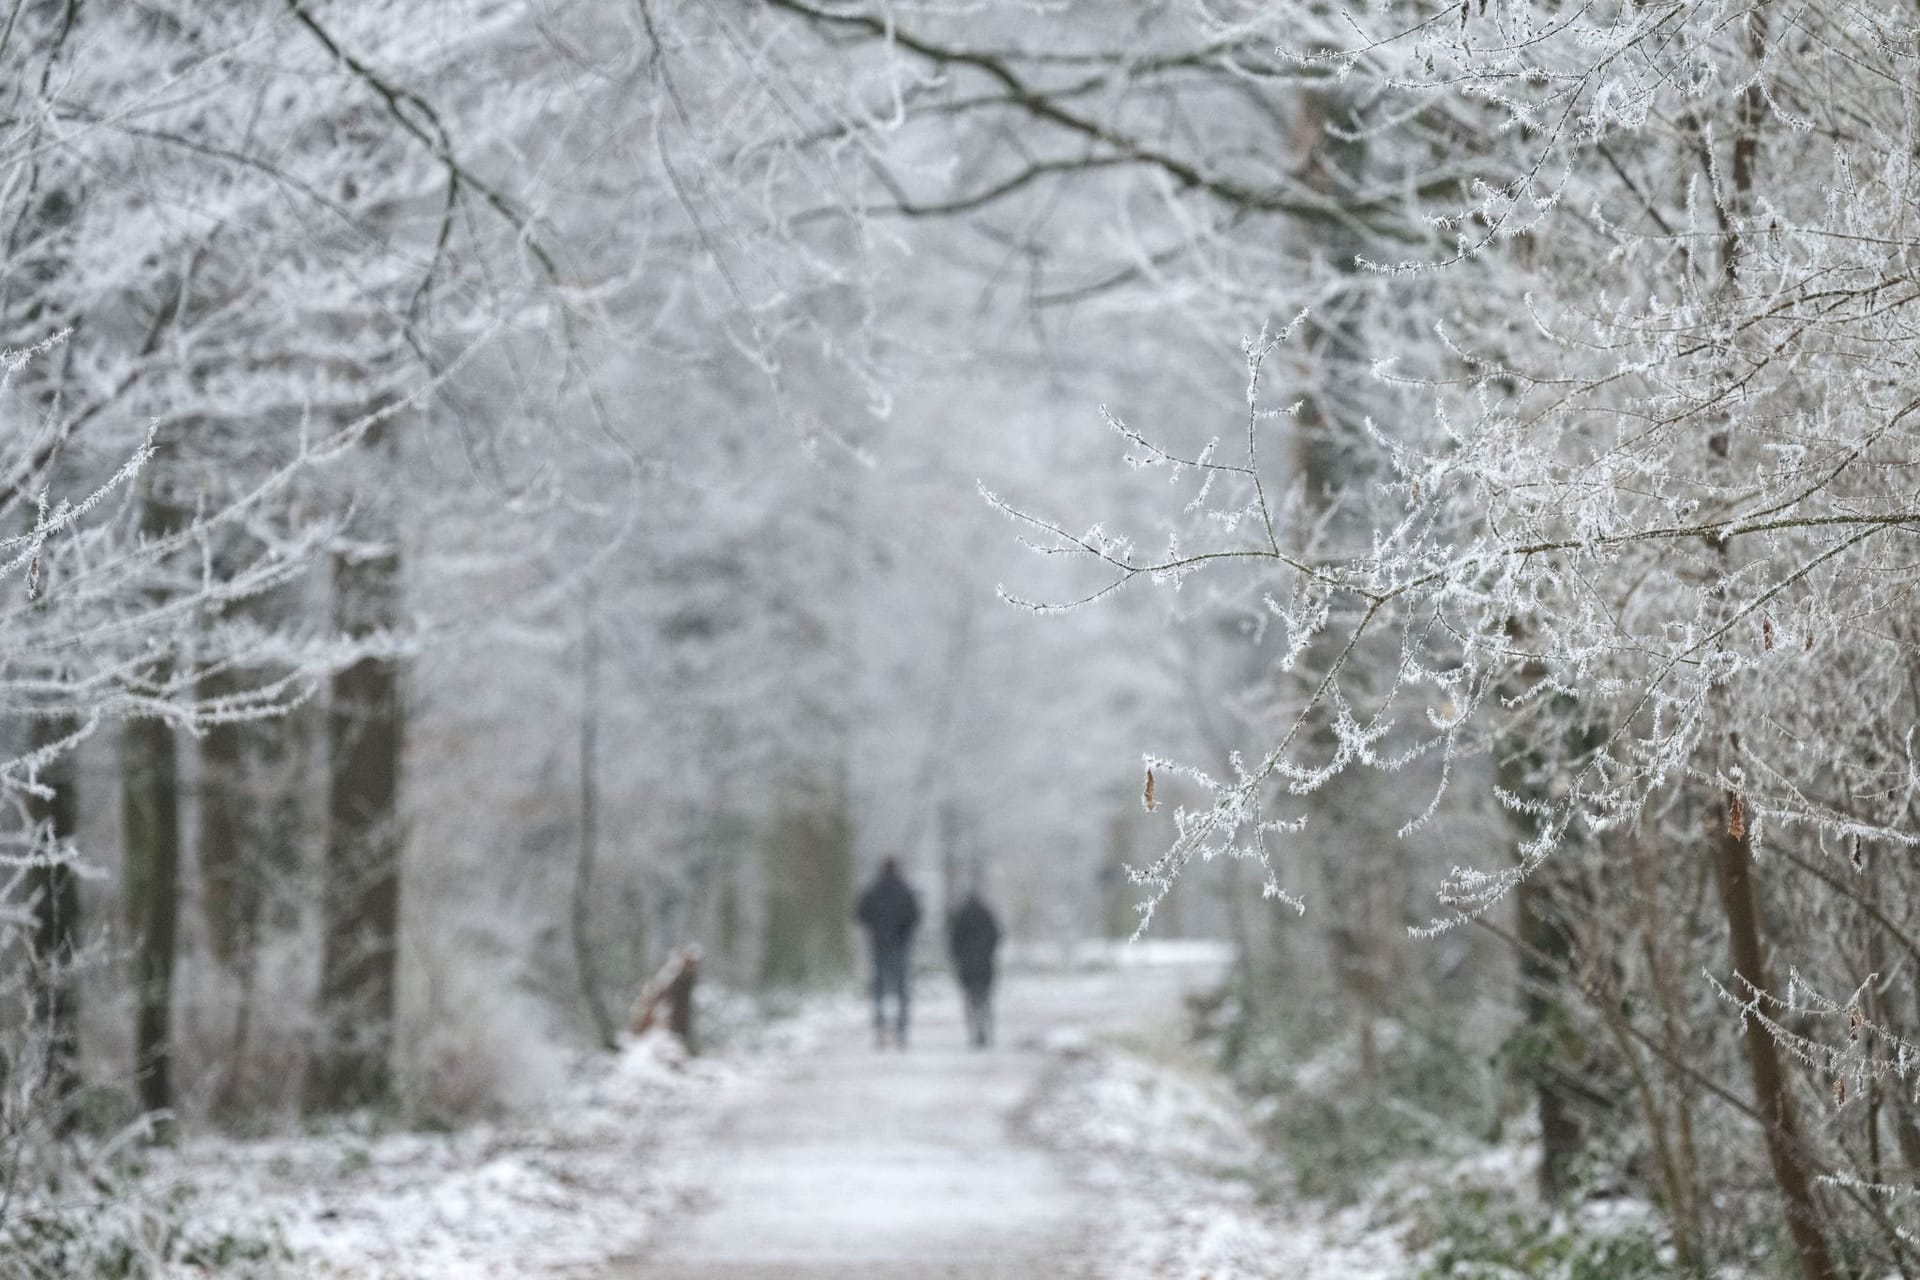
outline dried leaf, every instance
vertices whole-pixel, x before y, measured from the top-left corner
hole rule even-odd
[[[1744,839],[1746,835],[1746,827],[1742,802],[1737,794],[1729,792],[1727,834],[1735,840]]]
[[[1149,768],[1146,773],[1142,797],[1145,810],[1152,813],[1156,809],[1155,790],[1155,780],[1153,771]]]
[[[1762,627],[1763,649],[1770,652],[1774,647],[1774,627],[1770,618],[1764,618]]]
[[[1860,836],[1857,832],[1851,836],[1850,855],[1850,861],[1853,868],[1856,872],[1863,872],[1865,868],[1865,858],[1863,846]]]
[[[1846,1100],[1847,1094],[1844,1077],[1836,1076],[1833,1082],[1832,1092],[1836,1106],[1843,1106]]]

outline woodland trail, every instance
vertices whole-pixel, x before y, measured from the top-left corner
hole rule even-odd
[[[1062,1038],[1119,1034],[1155,1040],[1182,1034],[1181,996],[1219,975],[1213,963],[1188,962],[1071,973],[1014,973],[1001,985],[997,1044],[984,1052],[965,1048],[958,997],[944,973],[919,975],[913,1046],[906,1052],[875,1050],[866,1024],[853,1016],[714,1120],[687,1161],[695,1200],[689,1216],[663,1233],[650,1257],[629,1259],[605,1274],[607,1280],[825,1280],[966,1280],[1094,1276],[1110,1207],[1076,1179],[1067,1162],[1026,1136],[1021,1117],[1044,1088]]]

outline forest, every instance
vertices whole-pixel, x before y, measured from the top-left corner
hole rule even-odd
[[[1089,944],[1224,943],[1222,971],[1187,996],[1181,1039],[1286,1204],[1364,1209],[1400,1260],[1312,1272],[1175,1259],[1149,1275],[1909,1277],[1920,1273],[1920,595],[1920,16],[1848,0],[279,0],[0,0],[0,1276],[522,1274],[305,1259],[292,1236],[256,1247],[159,1183],[171,1169],[391,1134],[479,1141],[625,1059],[629,1003],[668,965],[698,955],[704,1053],[817,1021],[866,979],[852,902],[881,860],[898,858],[934,920],[981,888],[1024,964]],[[1494,1163],[1525,1170],[1489,1191],[1447,1172]],[[933,990],[939,931],[926,926],[916,961]]]

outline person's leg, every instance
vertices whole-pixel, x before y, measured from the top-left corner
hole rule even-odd
[[[904,947],[876,948],[875,1027],[877,1042],[883,1043],[889,1031],[886,1015],[886,999],[890,994],[895,1002],[896,1014],[894,1030],[895,1041],[901,1041],[905,1015],[905,980],[906,952]]]
[[[908,949],[903,946],[898,951],[896,968],[897,1002],[896,1043],[904,1048],[907,1041],[910,1001],[910,970]]]
[[[983,1043],[981,1015],[982,1010],[980,989],[970,985],[966,990],[966,1019],[969,1043],[977,1048]]]
[[[980,993],[980,1041],[981,1048],[988,1047],[992,1041],[993,1022],[992,999],[992,988],[990,984],[982,987]]]

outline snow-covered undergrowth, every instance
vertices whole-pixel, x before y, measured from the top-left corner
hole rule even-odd
[[[176,1250],[167,1275],[352,1277],[356,1280],[449,1280],[590,1274],[608,1259],[635,1249],[680,1193],[656,1155],[678,1118],[698,1111],[729,1087],[741,1070],[727,1061],[688,1057],[673,1038],[659,1033],[629,1044],[617,1057],[586,1062],[558,1098],[505,1124],[478,1125],[449,1133],[357,1132],[350,1126],[313,1135],[257,1140],[196,1138],[155,1157],[140,1185],[142,1196],[177,1205],[189,1238],[223,1244]]]
[[[1347,1280],[1408,1275],[1411,1264],[1393,1233],[1373,1226],[1365,1206],[1330,1208],[1284,1193],[1285,1172],[1244,1119],[1244,1107],[1220,1078],[1205,1069],[1135,1052],[1112,1043],[1063,1038],[1051,1046],[1059,1056],[1052,1081],[1027,1118],[1034,1136],[1074,1160],[1082,1176],[1114,1206],[1116,1226],[1102,1270],[1106,1280]]]
[[[1034,1136],[1073,1159],[1083,1177],[1114,1205],[1116,1225],[1101,1272],[1103,1280],[1479,1280],[1520,1276],[1543,1280],[1645,1280],[1677,1274],[1651,1205],[1629,1198],[1591,1199],[1570,1210],[1550,1214],[1536,1203],[1530,1189],[1538,1145],[1530,1138],[1382,1162],[1360,1196],[1320,1196],[1303,1192],[1296,1162],[1255,1118],[1262,1111],[1206,1066],[1107,1042],[1063,1035],[1050,1046],[1058,1057],[1051,1081],[1026,1118]]]
[[[1393,1234],[1408,1258],[1403,1270],[1368,1273],[1432,1280],[1491,1280],[1523,1275],[1533,1280],[1653,1280],[1678,1274],[1675,1253],[1652,1206],[1624,1192],[1614,1171],[1631,1164],[1631,1152],[1610,1151],[1575,1170],[1575,1187],[1564,1206],[1543,1205],[1536,1191],[1540,1144],[1531,1097],[1512,1075],[1513,1041],[1502,1024],[1457,1024],[1429,1018],[1378,1018],[1371,1029],[1375,1067],[1369,1073],[1354,1035],[1318,1021],[1310,1001],[1253,1020],[1229,999],[1211,1008],[1205,1034],[1208,1054],[1228,1065],[1250,1124],[1285,1170],[1278,1183],[1303,1200],[1352,1206],[1375,1229]],[[1475,1044],[1500,1045],[1491,1055]]]
[[[506,1119],[434,1130],[388,1128],[364,1116],[318,1130],[252,1138],[189,1135],[173,1148],[99,1153],[89,1162],[98,1174],[66,1178],[62,1187],[15,1200],[0,1229],[0,1275],[42,1277],[230,1277],[240,1280],[480,1280],[602,1275],[610,1260],[641,1251],[661,1220],[689,1195],[671,1158],[679,1142],[757,1073],[804,1050],[841,1010],[805,1001],[773,1019],[717,988],[703,1000],[704,1024],[724,1046],[713,1056],[689,1057],[674,1038],[660,1032],[629,1043],[616,1055],[595,1054],[575,1061],[562,1083]]]
[[[1522,1132],[1509,1139],[1460,1154],[1411,1158],[1382,1167],[1366,1202],[1370,1221],[1394,1231],[1413,1263],[1404,1274],[1423,1280],[1502,1280],[1521,1275],[1533,1280],[1666,1280],[1683,1275],[1653,1204],[1625,1194],[1575,1194],[1564,1207],[1543,1206],[1534,1189],[1539,1153],[1537,1135]]]

